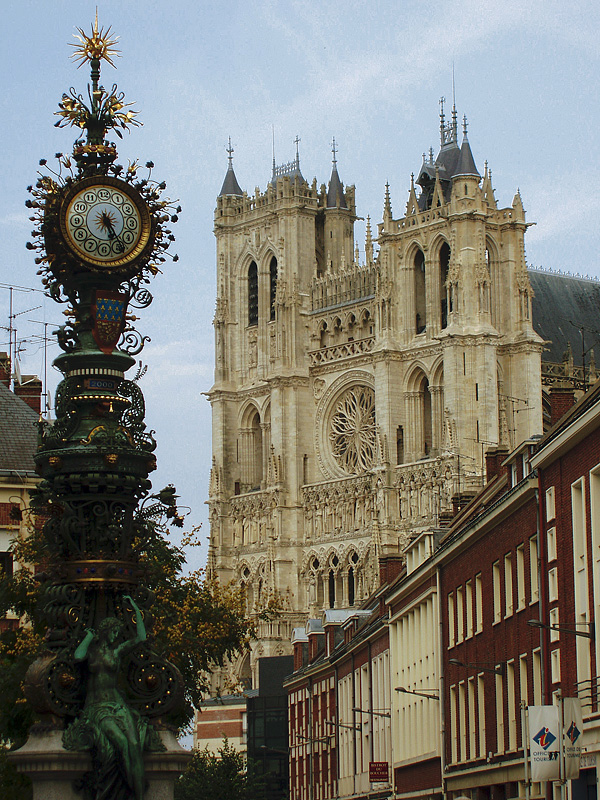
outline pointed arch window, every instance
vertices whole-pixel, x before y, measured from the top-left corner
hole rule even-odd
[[[262,428],[259,414],[256,412],[252,419],[251,426],[251,450],[252,488],[259,488],[263,477],[262,460]]]
[[[428,380],[424,373],[420,372],[414,379],[413,389],[410,393],[410,402],[408,408],[409,413],[406,421],[405,432],[407,436],[407,451],[402,455],[407,461],[418,460],[432,455],[433,443],[433,404]],[[438,447],[436,435],[436,448]]]
[[[248,272],[248,326],[254,326],[258,324],[258,276],[256,263],[252,260]]]
[[[396,443],[397,459],[396,463],[399,465],[404,463],[404,431],[403,426],[398,426],[396,434]]]
[[[498,289],[498,283],[499,277],[497,252],[495,246],[488,240],[486,240],[485,259],[486,268],[489,278],[489,283],[487,300],[491,314],[491,321],[493,326],[497,328],[500,323],[501,313],[502,294]]]
[[[328,580],[329,598],[329,608],[334,608],[336,596],[335,575],[334,571],[331,569],[329,572]]]
[[[353,607],[355,600],[355,589],[354,570],[351,566],[348,571],[348,605]]]
[[[270,263],[270,319],[271,321],[275,319],[275,307],[277,287],[277,259],[273,256]]]
[[[425,331],[427,322],[426,317],[426,287],[425,258],[422,251],[418,249],[414,259],[414,285],[415,305],[416,333],[419,334]]]
[[[452,303],[448,301],[449,295],[447,286],[448,272],[451,252],[448,244],[445,241],[440,249],[439,256],[440,280],[441,316],[441,329],[446,328],[448,323],[448,315],[452,310]]]
[[[320,326],[319,333],[319,344],[321,348],[327,347],[329,340],[329,333],[327,323],[326,321],[323,321]]]
[[[431,455],[432,445],[432,400],[429,386],[429,382],[426,377],[421,386],[422,396],[423,422],[422,441],[423,453],[425,457]]]
[[[251,409],[250,413],[245,418],[244,423],[240,430],[241,436],[241,450],[239,454],[239,460],[241,468],[241,484],[240,488],[243,493],[254,490],[259,489],[264,478],[263,461],[263,427],[259,413],[257,409]]]

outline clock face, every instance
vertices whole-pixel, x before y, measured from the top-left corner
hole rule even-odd
[[[63,235],[70,248],[81,260],[98,269],[116,269],[130,264],[145,250],[150,238],[151,228],[149,213],[145,204],[134,189],[124,182],[113,178],[104,177],[85,179],[72,188],[64,200],[60,219]]]

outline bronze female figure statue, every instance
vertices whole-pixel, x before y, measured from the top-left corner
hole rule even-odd
[[[154,730],[148,728],[148,722],[129,706],[118,687],[118,679],[123,657],[138,644],[146,640],[146,632],[140,609],[130,596],[125,596],[134,610],[136,619],[136,637],[126,641],[121,640],[125,625],[115,617],[107,617],[99,624],[97,632],[90,628],[74,653],[75,661],[82,662],[87,660],[89,673],[85,705],[82,715],[65,732],[63,741],[66,749],[92,751],[94,762],[94,800],[144,800],[144,766],[143,753]],[[152,748],[157,749],[155,741]]]

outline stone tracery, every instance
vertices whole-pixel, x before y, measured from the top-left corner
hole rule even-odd
[[[375,400],[373,389],[366,386],[353,386],[345,391],[337,402],[331,417],[329,436],[333,455],[338,464],[348,473],[360,473],[369,469],[375,464],[376,450]]]

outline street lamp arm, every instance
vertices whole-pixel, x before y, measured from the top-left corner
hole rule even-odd
[[[595,633],[592,627],[593,623],[580,623],[590,626],[590,630],[586,631],[580,631],[560,625],[546,624],[540,620],[532,619],[527,621],[527,624],[534,627],[568,633],[593,640],[595,639]]]
[[[492,673],[498,675],[503,675],[505,671],[505,664],[503,661],[494,667],[487,666],[482,663],[475,663],[463,662],[457,659],[449,659],[448,663],[457,666],[475,669],[480,671]]]
[[[296,733],[296,736],[306,741],[311,743],[318,742],[328,744],[330,744],[331,734],[324,737],[318,738],[307,737],[299,733]]]
[[[336,722],[328,720],[325,720],[325,724],[333,726],[340,728],[345,728],[361,732],[362,729],[360,725],[354,725]]]
[[[352,711],[367,714],[373,715],[374,716],[391,717],[391,713],[389,711],[371,710],[366,710],[358,708],[352,708]]]
[[[440,699],[439,695],[430,694],[424,691],[411,690],[401,686],[402,687],[395,687],[395,691],[403,693],[409,694],[428,699],[439,701]],[[430,691],[436,691],[435,689]]]

